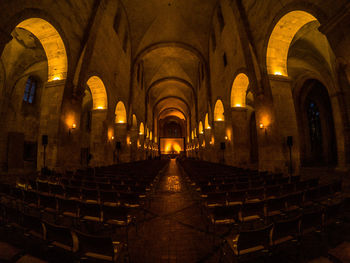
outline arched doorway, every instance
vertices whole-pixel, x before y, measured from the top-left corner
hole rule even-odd
[[[337,152],[335,134],[332,108],[327,89],[322,83],[314,79],[308,79],[303,85],[299,101],[299,111],[298,115],[300,137],[302,142],[301,145],[301,164],[304,166],[334,166],[337,162]]]

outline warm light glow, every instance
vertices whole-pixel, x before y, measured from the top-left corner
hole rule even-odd
[[[233,82],[231,92],[231,107],[245,107],[246,105],[246,94],[249,84],[249,80],[246,74],[242,73],[238,74]]]
[[[115,111],[115,116],[116,114],[115,121],[117,123],[126,123],[127,118],[126,117],[126,110],[123,102],[121,101],[120,100],[117,104]]]
[[[227,130],[226,128],[226,134],[225,138],[226,140],[231,141],[232,131],[229,127]],[[227,139],[226,138],[227,136]]]
[[[93,103],[93,109],[106,109],[107,107],[107,96],[106,89],[103,82],[100,78],[96,76],[93,76],[88,79],[87,84],[91,92]]]
[[[199,123],[199,129],[198,127],[199,134],[203,134],[204,132],[203,128],[203,124],[201,120]]]
[[[263,129],[264,128],[264,124],[262,123],[259,124],[260,129]]]
[[[144,125],[142,121],[140,124],[139,131],[139,135],[143,135],[144,133]]]
[[[114,140],[114,136],[112,136],[111,139]]]
[[[74,122],[72,125],[72,129],[75,129],[76,128],[76,124]]]
[[[184,142],[182,138],[161,138],[160,143],[160,150],[162,154],[175,154],[173,153],[179,154],[184,148]]]
[[[66,79],[67,74],[68,70],[68,64],[67,60],[66,49],[61,37],[58,32],[51,24],[44,20],[40,18],[31,18],[23,21],[17,25],[18,28],[22,28],[30,32],[38,38],[43,47],[46,54],[48,65],[48,82],[57,80]]]
[[[318,20],[313,16],[307,12],[298,10],[290,12],[281,18],[275,26],[273,30],[269,39],[267,51],[267,61],[266,59],[267,66],[267,70],[269,74],[288,76],[287,67],[287,61],[290,44],[295,35],[300,29],[304,25],[312,21]]]
[[[274,75],[278,75],[282,76],[283,75],[280,71],[276,71],[275,73],[274,71]]]
[[[67,115],[66,120],[65,122],[68,128],[70,129],[74,129],[73,126],[75,125],[76,128],[76,119],[74,113],[71,113]]]
[[[205,141],[204,140],[201,146],[204,148],[206,144],[205,145]]]
[[[214,120],[217,121],[224,121],[224,108],[223,104],[221,100],[217,100],[217,101],[214,108]]]
[[[211,129],[210,124],[209,126],[209,121],[208,112],[205,117],[205,129]]]
[[[228,136],[225,136],[225,140],[228,140]]]

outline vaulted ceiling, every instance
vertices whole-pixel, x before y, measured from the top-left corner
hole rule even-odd
[[[144,83],[146,87],[148,101],[155,112],[160,113],[166,108],[177,109],[187,115],[190,114],[190,110],[195,103],[199,67],[206,64],[208,57],[208,52],[209,38],[214,10],[218,1],[216,0],[169,0],[165,1],[153,0],[144,1],[136,0],[122,0],[124,6],[128,17],[130,29],[131,42],[133,58],[136,66],[139,61],[143,61],[143,69]]]

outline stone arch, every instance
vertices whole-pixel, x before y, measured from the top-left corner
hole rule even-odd
[[[231,107],[245,107],[246,105],[246,97],[247,91],[249,84],[249,79],[247,75],[243,73],[239,73],[235,78],[232,85],[231,94]]]
[[[116,117],[115,118],[115,123],[126,123],[127,119],[126,109],[124,103],[121,101],[119,101],[116,106],[115,113]]]
[[[40,18],[29,18],[19,23],[16,27],[22,28],[32,33],[38,38],[42,45],[45,51],[47,57],[48,63],[48,81],[63,80],[67,79],[68,65],[66,48],[62,39],[55,27],[45,20]]]
[[[223,121],[225,120],[224,113],[224,106],[221,100],[219,99],[218,99],[215,105],[214,110],[214,121]]]
[[[108,107],[108,103],[106,89],[102,80],[97,76],[93,76],[88,79],[87,84],[91,92],[93,100],[93,108],[94,110],[98,109],[107,109]]]
[[[307,12],[300,10],[295,10],[286,14],[281,18],[279,20],[274,27],[268,41],[266,60],[267,70],[268,74],[288,76],[287,67],[287,60],[290,43],[291,43],[294,36],[299,31],[301,27],[310,22],[317,20],[313,15]]]

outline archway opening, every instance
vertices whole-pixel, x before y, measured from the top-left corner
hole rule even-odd
[[[121,101],[120,100],[117,104],[115,111],[115,115],[116,115],[115,119],[115,123],[117,123],[121,124],[126,123],[127,118],[125,117],[127,116],[125,106],[123,102]]]
[[[241,73],[236,76],[236,77],[232,85],[231,94],[231,107],[245,107],[246,105],[246,97],[247,91],[249,84],[249,80],[246,74],[242,73]]]
[[[17,25],[18,28],[22,28],[32,33],[38,38],[44,49],[47,57],[48,63],[48,81],[62,80],[66,79],[67,75],[68,67],[66,51],[64,43],[61,37],[56,29],[48,22],[40,18],[31,18],[23,21]]]
[[[107,109],[107,95],[105,87],[102,80],[98,77],[97,76],[93,76],[88,79],[87,84],[91,92],[92,97],[93,101],[93,108],[94,110]]]
[[[215,103],[214,114],[214,120],[217,121],[223,121],[225,120],[224,113],[224,108],[223,104],[221,100],[217,100],[216,105]]]
[[[289,48],[292,41],[296,33],[306,24],[313,21],[317,20],[314,16],[304,11],[297,10],[288,13],[281,18],[277,23],[274,28],[270,36],[267,49],[266,61],[267,65],[267,70],[268,74],[277,75],[288,76],[287,67],[287,61]]]

